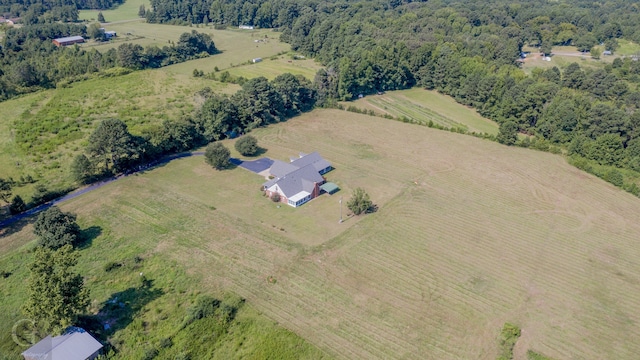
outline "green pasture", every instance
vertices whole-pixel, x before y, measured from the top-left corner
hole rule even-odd
[[[322,66],[311,59],[297,60],[291,60],[292,56],[284,55],[274,57],[265,58],[260,62],[247,64],[240,66],[227,69],[232,76],[241,76],[247,78],[253,78],[263,76],[268,79],[272,79],[283,73],[290,73],[296,75],[301,75],[312,81],[318,71]]]
[[[615,51],[616,56],[617,55],[624,56],[636,55],[640,54],[640,44],[635,43],[631,41],[623,39],[618,39],[619,48]]]
[[[432,121],[436,124],[448,127],[462,127],[474,132],[494,134],[498,134],[498,125],[494,122],[481,116],[473,109],[460,105],[451,98],[434,91],[429,91],[418,88],[408,90],[390,91],[382,95],[370,95],[352,102],[344,102],[343,106],[353,106],[367,110],[371,110],[380,115],[387,114],[399,118],[403,117],[421,124],[426,124]]]
[[[266,58],[289,51],[291,46],[279,40],[279,33],[267,29],[257,30],[241,30],[237,29],[221,30],[216,30],[211,27],[196,27],[156,24],[149,24],[141,20],[136,21],[105,25],[105,29],[116,31],[118,37],[114,40],[103,43],[87,42],[83,47],[96,49],[100,51],[105,51],[111,48],[116,48],[124,42],[138,44],[144,47],[154,45],[161,47],[177,42],[181,34],[195,30],[199,32],[209,34],[221,53],[204,59],[194,60],[170,66],[166,70],[191,76],[194,68],[208,72],[213,72],[215,68],[225,69],[235,65],[244,64],[257,57]]]
[[[63,204],[63,210],[76,212],[82,227],[97,235],[83,253],[80,267],[98,305],[114,293],[133,286],[141,271],[167,294],[179,293],[177,297],[163,296],[149,303],[113,338],[153,345],[173,329],[174,300],[179,308],[197,293],[235,293],[246,299],[251,308],[312,343],[329,356],[348,359],[416,358],[437,359],[497,358],[499,350],[498,338],[504,323],[513,323],[523,331],[513,350],[524,358],[529,350],[554,358],[631,359],[640,351],[640,330],[634,325],[640,321],[640,286],[634,277],[640,271],[638,246],[640,204],[637,198],[569,165],[561,156],[502,145],[472,137],[339,110],[319,110],[253,132],[269,158],[285,160],[299,152],[319,151],[336,169],[326,175],[342,189],[332,196],[324,195],[296,209],[270,202],[258,191],[264,179],[240,167],[216,172],[199,157],[185,158],[121,180]],[[19,315],[18,306],[32,239],[30,225],[16,226],[0,237],[0,268],[13,273],[0,281],[0,291],[6,303],[0,324],[12,323]],[[338,223],[341,197],[346,201],[354,187],[365,187],[379,211],[359,218],[344,212],[346,222]],[[112,260],[126,264],[113,275],[104,273],[103,267]],[[140,269],[130,270],[131,259],[140,254],[144,260]],[[233,149],[233,140],[222,142]]]
[[[123,4],[112,9],[104,10],[79,10],[79,20],[97,21],[98,13],[101,11],[107,23],[119,22],[128,20],[139,19],[138,12],[141,5],[144,5],[146,9],[151,9],[150,0],[126,0]]]

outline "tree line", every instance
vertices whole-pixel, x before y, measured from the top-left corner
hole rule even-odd
[[[512,133],[503,135],[498,139],[507,144],[515,143],[513,131],[527,134],[568,149],[571,154],[576,154],[601,164],[640,170],[640,114],[637,110],[640,106],[640,61],[630,58],[620,59],[599,68],[583,67],[575,62],[565,68],[536,69],[529,77],[518,67],[524,44],[539,47],[543,53],[549,53],[552,45],[574,45],[584,52],[601,43],[608,50],[616,52],[620,38],[640,42],[640,14],[638,3],[622,0],[599,3],[583,0],[570,0],[559,3],[539,0],[478,2],[470,0],[446,0],[435,2],[387,1],[328,2],[279,0],[188,0],[154,0],[146,18],[152,22],[178,21],[235,25],[243,24],[279,28],[282,32],[281,38],[292,45],[293,49],[320,61],[327,67],[318,72],[314,81],[318,103],[324,105],[382,91],[409,88],[415,86],[432,89],[451,96],[461,103],[476,108],[481,114],[498,122],[503,130]]]
[[[0,14],[10,17],[16,17],[20,18],[20,22],[26,25],[42,23],[50,23],[58,21],[78,21],[78,10],[87,9],[108,9],[112,7],[123,3],[125,0],[24,0],[0,0]]]
[[[255,78],[247,81],[238,92],[229,97],[215,94],[209,89],[205,89],[199,93],[205,99],[202,107],[191,116],[177,120],[168,120],[154,127],[148,127],[140,134],[134,135],[129,132],[126,124],[119,119],[109,119],[102,121],[90,136],[85,154],[78,155],[74,160],[71,167],[72,176],[80,183],[88,183],[105,176],[132,171],[155,161],[166,155],[185,151],[218,140],[239,135],[254,128],[281,121],[313,108],[315,103],[315,92],[310,81],[301,76],[296,76],[286,73],[270,81],[263,77]]]
[[[8,29],[5,34],[0,51],[0,101],[19,95],[44,88],[53,88],[62,80],[72,81],[116,67],[120,67],[137,70],[148,68],[156,68],[181,62],[191,59],[209,56],[219,52],[209,35],[194,31],[183,33],[177,42],[163,47],[153,46],[143,47],[137,44],[125,43],[102,53],[94,49],[86,50],[78,46],[58,47],[52,43],[52,39],[76,35],[87,36],[87,27],[81,24],[54,23],[50,24],[40,24]],[[94,37],[103,35],[100,31]]]

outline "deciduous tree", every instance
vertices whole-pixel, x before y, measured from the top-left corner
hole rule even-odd
[[[89,182],[92,178],[94,174],[94,170],[93,165],[86,155],[82,154],[78,154],[74,159],[71,165],[71,174],[74,180],[81,184],[85,184]]]
[[[89,143],[87,150],[97,163],[102,163],[106,172],[112,167],[118,170],[118,163],[132,153],[134,149],[133,138],[129,133],[126,124],[120,120],[116,119],[108,119],[101,122],[89,138]]]
[[[79,226],[76,222],[76,215],[69,213],[62,212],[57,206],[53,206],[39,214],[34,225],[34,233],[38,238],[38,245],[45,248],[57,249],[66,245],[73,245],[76,243],[80,230]]]
[[[39,328],[46,333],[51,333],[55,335],[62,333],[66,328],[74,324],[78,314],[85,310],[89,303],[89,294],[84,285],[82,276],[73,272],[72,268],[77,264],[77,255],[69,244],[57,250],[40,247],[35,250],[35,258],[30,268],[30,275],[27,285],[28,297],[26,302],[23,306],[23,312],[36,323]]]
[[[352,193],[351,197],[347,203],[347,207],[356,215],[358,215],[372,211],[374,206],[369,196],[364,189],[360,188],[356,188]]]
[[[230,152],[226,147],[219,142],[213,142],[208,145],[205,151],[205,159],[206,163],[219,170],[221,170],[229,166]]]
[[[256,138],[250,135],[245,135],[238,139],[235,144],[235,148],[238,152],[244,156],[251,156],[255,155],[258,151],[258,142]]]

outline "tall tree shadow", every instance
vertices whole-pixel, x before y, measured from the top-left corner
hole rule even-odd
[[[87,228],[80,231],[77,242],[76,247],[79,249],[85,249],[91,246],[94,239],[98,238],[102,233],[102,228],[99,226],[91,226]]]
[[[139,287],[131,287],[123,291],[112,294],[109,299],[102,303],[100,310],[97,315],[87,316],[83,316],[79,318],[78,325],[82,327],[104,340],[116,332],[127,327],[147,304],[163,295],[165,291],[153,287],[153,280],[143,280]]]

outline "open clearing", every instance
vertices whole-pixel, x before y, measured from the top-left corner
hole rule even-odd
[[[107,22],[125,21],[132,19],[138,19],[137,15],[141,4],[144,5],[146,9],[151,9],[150,0],[126,0],[123,4],[115,8],[107,10],[79,10],[79,20],[97,21],[98,13],[101,11]]]
[[[81,268],[93,274],[108,261],[118,261],[122,254],[144,253],[173,260],[194,280],[198,291],[229,289],[248,299],[255,308],[336,357],[352,359],[399,358],[466,359],[496,359],[499,332],[504,322],[519,324],[523,332],[514,352],[521,359],[528,348],[558,359],[634,359],[640,351],[640,263],[640,249],[636,243],[640,235],[640,201],[633,196],[571,166],[560,156],[518,148],[512,148],[471,137],[338,110],[317,110],[286,122],[253,132],[271,159],[286,159],[300,151],[317,150],[337,168],[327,175],[343,189],[333,196],[323,196],[297,209],[277,206],[260,195],[261,178],[241,168],[215,172],[198,157],[182,159],[140,175],[127,178],[62,205],[63,210],[78,212],[82,228],[98,224],[103,232],[83,254]],[[19,265],[31,236],[29,226],[0,238],[0,249],[19,249],[0,255],[0,268],[10,267],[12,283],[26,277],[26,266]],[[380,211],[339,224],[339,198],[358,186],[366,188]],[[21,292],[8,290],[0,278],[0,285],[7,304],[20,304]],[[17,308],[4,311],[17,317]]]
[[[382,95],[370,95],[352,102],[342,102],[346,106],[353,105],[361,109],[372,110],[377,114],[388,114],[395,117],[404,117],[421,124],[426,124],[430,121],[448,127],[464,127],[471,131],[482,133],[498,134],[498,124],[478,114],[474,109],[460,105],[452,98],[441,94],[436,91],[430,91],[419,88],[414,88],[409,90],[389,91]]]

